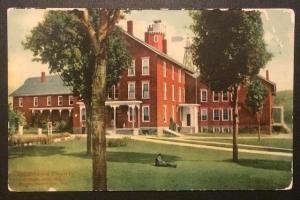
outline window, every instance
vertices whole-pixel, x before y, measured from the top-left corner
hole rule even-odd
[[[174,66],[172,64],[172,80],[174,80]]]
[[[81,110],[81,121],[85,121],[86,119],[86,110],[87,109],[83,108]]]
[[[112,87],[108,89],[107,93],[107,97],[108,99],[112,99],[113,93],[113,88]]]
[[[51,106],[51,96],[47,96],[47,106]]]
[[[135,82],[128,82],[128,99],[135,99]]]
[[[114,99],[118,99],[119,91],[119,83],[116,85],[114,85]]]
[[[181,96],[181,87],[179,87],[178,92],[179,101],[180,103],[182,99]]]
[[[224,121],[228,121],[229,119],[229,114],[228,110],[230,109],[224,108],[223,111],[223,116],[222,114],[223,118],[222,120]]]
[[[128,72],[128,76],[135,76],[135,60],[132,60],[132,63],[130,67],[129,65]]]
[[[172,105],[172,118],[174,122],[175,120],[175,107],[176,106]]]
[[[208,119],[208,111],[206,107],[205,109],[201,109],[201,121],[207,121]]]
[[[222,92],[222,101],[224,102],[228,102],[229,99],[228,92]]]
[[[218,92],[214,92],[213,90],[213,102],[216,102],[220,100],[220,93]]]
[[[213,109],[213,120],[216,121],[220,120],[220,110],[218,109]]]
[[[179,69],[178,72],[178,81],[180,84],[181,80],[181,69]]]
[[[182,90],[183,94],[183,102],[185,102],[185,88],[182,88],[183,92]]]
[[[172,101],[175,101],[175,89],[173,84],[172,87]]]
[[[19,97],[19,107],[23,107],[23,98],[21,97]]]
[[[142,82],[142,99],[149,99],[149,81],[145,82]]]
[[[207,89],[202,89],[200,90],[201,92],[201,102],[207,102]]]
[[[34,97],[34,102],[33,103],[34,107],[38,107],[38,97]]]
[[[166,69],[167,71],[166,66],[166,62],[163,62],[163,77],[166,77]]]
[[[165,83],[164,81],[163,86],[164,100],[167,100],[167,90],[166,81]]]
[[[167,105],[163,105],[163,121],[166,122],[167,122]]]
[[[156,35],[154,35],[154,42],[157,43],[158,41],[158,36]]]
[[[143,114],[142,112],[143,119],[142,117],[143,121],[144,122],[149,122],[150,120],[150,115],[149,111],[150,113],[149,106],[143,106],[142,109]]]
[[[63,96],[58,96],[58,106],[62,106],[63,104]]]
[[[69,96],[69,105],[73,105],[74,103],[74,97],[73,96]]]
[[[142,58],[142,75],[149,75],[149,57],[145,58]]]

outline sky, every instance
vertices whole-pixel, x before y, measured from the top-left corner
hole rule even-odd
[[[265,71],[269,69],[270,80],[276,83],[278,91],[283,90],[293,89],[294,49],[294,28],[295,22],[294,11],[287,9],[260,9],[263,22],[264,34],[264,38],[267,45],[267,49],[273,54],[272,60],[268,62],[265,68],[261,70],[260,74],[265,76]],[[36,76],[40,76],[42,71],[49,75],[48,65],[32,61],[33,57],[32,51],[24,50],[21,43],[25,40],[26,35],[30,34],[30,30],[40,22],[42,22],[47,10],[41,9],[8,9],[8,16],[8,89],[9,94],[22,85],[27,78]],[[139,11],[132,11],[126,16],[125,20],[120,21],[118,24],[126,30],[126,20],[133,20],[133,34],[144,41],[144,33],[149,25],[155,20],[160,19],[166,26],[166,33],[168,54],[179,62],[183,62],[184,48],[187,37],[192,37],[193,33],[189,28],[192,23],[192,20],[187,10],[143,10]],[[177,38],[176,42],[174,38]]]

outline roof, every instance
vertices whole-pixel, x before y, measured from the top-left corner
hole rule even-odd
[[[130,34],[123,30],[122,31],[124,34],[125,35],[130,38],[134,40],[147,48],[158,55],[175,64],[187,71],[191,73],[194,73],[188,69],[181,63],[174,59],[168,55],[162,52],[156,48],[150,45],[136,37]]]
[[[43,81],[42,83],[40,77],[34,77],[26,79],[23,85],[21,86],[12,93],[11,92],[10,96],[24,96],[45,95],[53,95],[68,94],[72,94],[72,87],[66,86],[63,81],[59,75],[53,75],[51,76],[47,76],[46,75],[44,83]]]

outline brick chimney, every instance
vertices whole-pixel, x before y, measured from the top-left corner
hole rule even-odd
[[[44,82],[45,80],[45,72],[41,72],[41,82]]]
[[[133,21],[129,20],[128,22],[127,20],[127,33],[131,35],[133,35]]]
[[[163,51],[166,55],[167,53],[167,40],[165,39],[163,39]]]
[[[266,70],[266,80],[269,80],[269,72],[270,71]]]

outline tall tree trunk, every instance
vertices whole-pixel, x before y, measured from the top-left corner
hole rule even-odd
[[[260,121],[260,114],[258,111],[256,114],[258,129],[258,141],[262,140],[261,139],[260,134],[261,130]]]
[[[233,160],[234,162],[238,162],[238,128],[239,130],[238,126],[239,122],[238,115],[238,86],[236,86],[234,87],[233,96]]]
[[[92,144],[93,166],[93,190],[98,191],[107,191],[107,183],[106,160],[106,151],[105,120],[106,108],[105,110],[106,90],[106,59],[97,55],[96,62],[95,71],[93,79],[92,96]]]
[[[86,120],[87,136],[87,155],[91,155],[92,153],[92,148],[91,143],[92,143],[91,139],[92,129],[92,122],[91,124],[92,118],[92,111],[91,107],[90,102],[85,102],[86,110]]]

